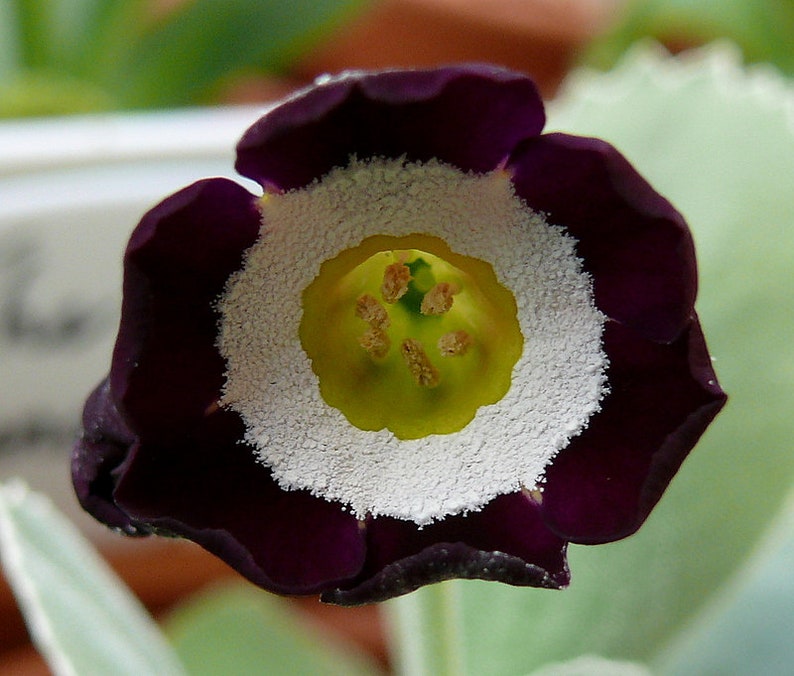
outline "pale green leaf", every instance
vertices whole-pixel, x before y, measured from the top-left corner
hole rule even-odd
[[[102,675],[183,674],[182,667],[147,613],[71,523],[57,511],[45,497],[32,493],[19,482],[0,484],[0,552],[6,575],[18,600],[36,646],[55,673],[60,675],[83,674]]]
[[[730,48],[719,46],[675,60],[650,47],[634,51],[612,74],[582,74],[571,81],[564,96],[551,111],[549,128],[605,138],[621,149],[643,174],[685,214],[695,234],[701,269],[701,288],[698,307],[720,379],[730,398],[728,405],[698,445],[641,531],[624,541],[596,547],[572,546],[570,553],[573,583],[568,591],[525,590],[471,581],[463,586],[468,673],[485,675],[524,673],[544,663],[587,654],[645,662],[686,622],[696,616],[746,559],[779,509],[794,479],[794,432],[790,422],[794,403],[794,276],[791,267],[794,245],[794,100],[790,84],[770,71],[744,72]]]
[[[383,606],[390,630],[389,634],[392,640],[394,662],[397,673],[409,676],[455,676],[466,673],[465,658],[461,596],[462,581],[453,579],[423,587],[412,593],[392,599]]]
[[[716,602],[709,607],[696,622],[683,628],[672,647],[658,656],[656,673],[665,676],[690,676],[694,674],[762,674],[766,676],[789,676],[794,664],[794,572],[794,493],[787,507],[750,563],[740,574],[734,584],[728,585]]]
[[[181,605],[166,622],[166,629],[189,674],[193,676],[246,676],[292,674],[304,676],[363,676],[380,673],[374,666],[361,656],[332,643],[294,613],[284,600],[271,595],[250,585],[240,583],[207,591]]]
[[[531,676],[651,676],[651,671],[644,665],[632,662],[610,660],[596,656],[588,655],[565,662],[552,663],[532,672]]]

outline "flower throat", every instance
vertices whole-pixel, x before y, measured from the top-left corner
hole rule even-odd
[[[481,260],[453,253],[441,238],[415,234],[403,237],[375,236],[323,263],[317,277],[303,292],[303,315],[299,332],[302,346],[310,358],[325,402],[341,411],[352,424],[364,430],[388,429],[402,440],[456,432],[471,421],[479,407],[500,400],[510,387],[512,369],[521,354],[523,340],[516,317],[516,303],[511,293],[498,282],[491,266]]]

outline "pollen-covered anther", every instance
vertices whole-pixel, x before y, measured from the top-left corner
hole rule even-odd
[[[443,357],[456,356],[461,356],[465,354],[473,344],[473,339],[465,330],[458,330],[444,334],[438,339],[437,346],[440,353]]]
[[[385,268],[381,290],[382,297],[385,302],[391,304],[395,303],[409,290],[409,283],[412,278],[410,269],[402,260],[389,265]]]
[[[383,329],[389,328],[390,320],[387,311],[383,306],[376,298],[369,294],[365,294],[357,298],[355,312],[356,316],[366,322],[372,327]]]
[[[360,336],[358,340],[360,345],[373,357],[377,359],[382,359],[387,355],[391,345],[391,341],[388,335],[382,327],[371,325],[364,334]]]
[[[420,309],[421,313],[425,315],[440,315],[444,314],[450,310],[452,306],[455,294],[460,290],[455,284],[447,282],[440,282],[435,285],[424,295]]]
[[[434,387],[439,384],[440,376],[439,371],[433,366],[422,345],[419,341],[411,338],[406,338],[401,345],[401,353],[405,362],[415,381],[419,385],[423,387]]]

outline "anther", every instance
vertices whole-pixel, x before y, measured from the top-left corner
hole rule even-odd
[[[444,314],[449,311],[453,303],[453,297],[459,290],[456,284],[445,282],[440,282],[434,286],[424,295],[420,309],[421,313],[425,315],[439,315]]]
[[[444,334],[438,339],[437,346],[442,356],[446,357],[453,356],[461,356],[466,353],[473,343],[471,336],[465,330],[458,330]]]
[[[387,355],[391,345],[390,339],[386,332],[381,327],[375,326],[371,326],[363,335],[361,335],[358,340],[360,345],[373,357],[377,359],[382,359]]]
[[[408,291],[409,283],[412,278],[410,268],[403,262],[398,261],[389,265],[385,269],[381,289],[381,293],[384,301],[391,304],[395,303]]]
[[[425,352],[421,343],[415,339],[407,338],[401,343],[401,353],[409,370],[417,384],[423,387],[434,387],[439,384],[440,376],[438,371],[433,365]]]
[[[389,327],[390,321],[387,311],[379,301],[371,295],[365,294],[357,298],[355,312],[356,316],[369,324],[370,326],[385,329]]]

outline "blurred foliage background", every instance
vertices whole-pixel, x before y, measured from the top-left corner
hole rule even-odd
[[[725,37],[738,45],[748,63],[770,62],[786,73],[794,73],[794,0],[567,0],[555,3],[538,0],[492,0],[484,4],[466,0],[104,0],[4,0],[0,5],[0,117],[34,116],[113,110],[180,106],[272,98],[326,70],[484,60],[523,70],[537,78],[546,94],[551,94],[570,66],[581,62],[607,69],[638,39],[652,37],[675,52]]]
[[[138,0],[4,0],[0,8],[0,114],[4,117],[204,104],[219,100],[234,79],[250,73],[282,74],[289,70],[290,63],[312,43],[362,5],[364,0],[226,0],[197,0],[157,2]]]
[[[639,39],[651,38],[664,45],[673,53],[725,38],[738,46],[746,64],[771,63],[786,74],[794,74],[794,0],[630,0],[618,14],[615,25],[603,36],[588,47],[586,62],[604,68],[612,67],[624,52]]]

